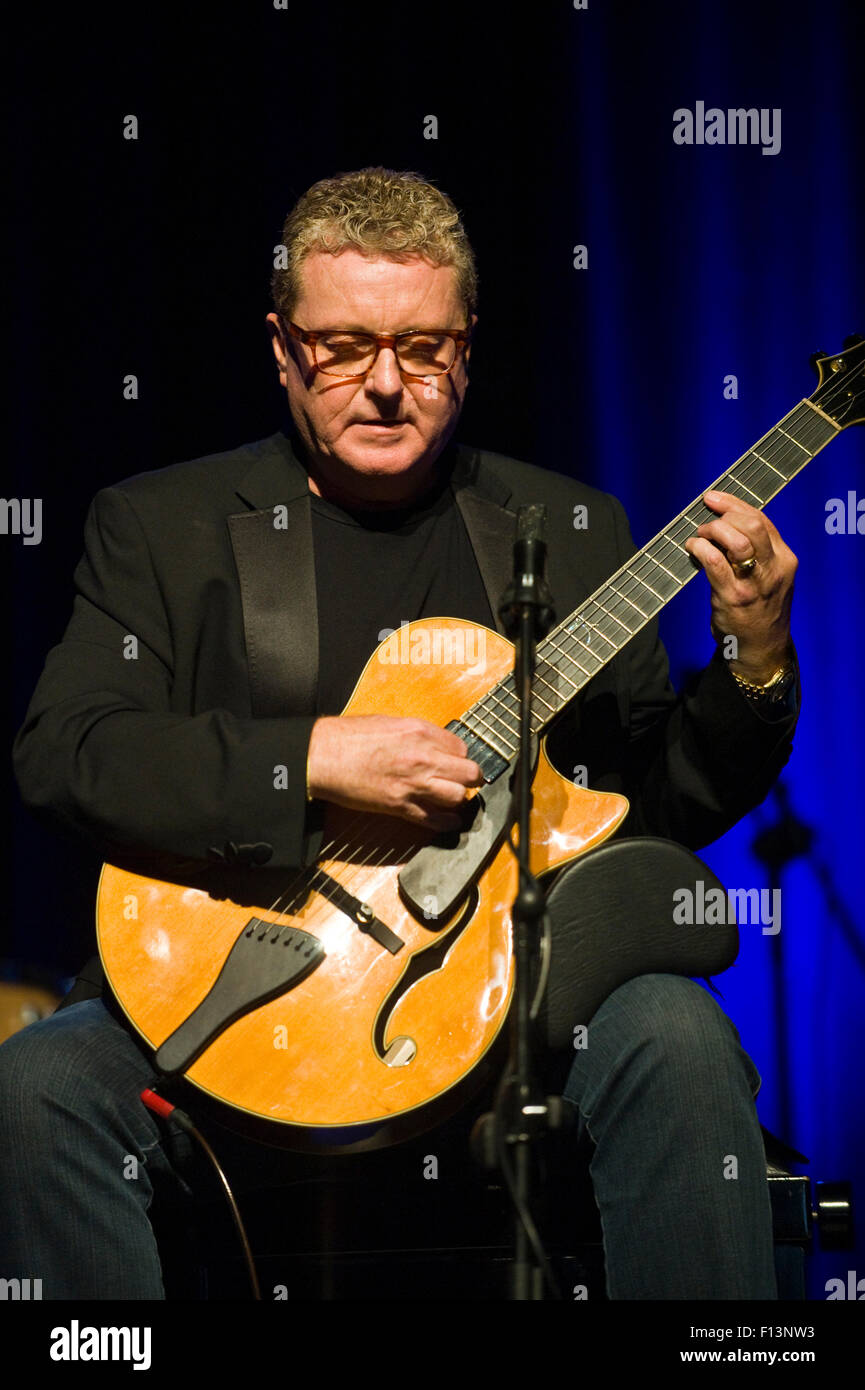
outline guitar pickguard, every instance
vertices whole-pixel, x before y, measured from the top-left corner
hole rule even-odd
[[[444,836],[418,850],[398,874],[398,884],[403,899],[415,914],[429,920],[447,920],[496,854],[507,834],[512,797],[513,767],[506,771],[490,784],[480,788],[467,805],[468,826],[457,835]],[[537,769],[539,744],[537,738],[532,738],[532,777]]]

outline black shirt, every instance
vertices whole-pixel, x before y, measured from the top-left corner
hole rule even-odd
[[[311,500],[319,631],[318,715],[340,715],[369,657],[391,630],[398,630],[402,622],[431,617],[457,617],[494,629],[494,621],[473,551],[450,485],[446,480],[418,504],[402,509],[349,511],[313,494]]]

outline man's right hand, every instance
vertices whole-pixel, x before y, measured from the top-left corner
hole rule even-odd
[[[434,832],[459,828],[461,821],[456,811],[465,798],[466,788],[480,786],[484,780],[477,763],[469,759],[465,744],[456,735],[424,719],[375,715],[353,716],[320,717],[313,726],[309,744],[308,782],[311,795],[351,809],[395,815]]]

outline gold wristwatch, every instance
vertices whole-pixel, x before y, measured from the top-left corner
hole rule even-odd
[[[775,705],[784,699],[794,680],[795,672],[792,663],[788,662],[778,668],[766,683],[761,684],[754,682],[731,670],[730,674],[748,697],[757,704]]]

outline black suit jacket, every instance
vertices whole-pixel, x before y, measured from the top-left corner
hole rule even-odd
[[[62,640],[49,654],[12,754],[23,801],[41,820],[84,837],[105,859],[151,868],[156,855],[166,878],[178,867],[266,845],[270,868],[297,866],[316,858],[323,808],[305,801],[305,767],[315,703],[319,642],[339,638],[318,630],[307,474],[287,435],[279,433],[250,445],[130,478],[96,494],[87,518],[84,555],[76,570],[73,614]],[[740,691],[719,654],[679,698],[669,682],[667,659],[654,620],[593,679],[550,734],[547,750],[566,776],[583,763],[593,789],[622,791],[632,802],[624,833],[667,835],[695,850],[714,840],[763,798],[789,755],[796,711],[765,717]],[[547,504],[548,573],[559,619],[574,609],[634,552],[627,519],[616,498],[549,471],[471,446],[451,444],[442,456],[494,614],[511,575],[515,512],[523,502]],[[75,999],[100,992],[100,972],[87,968]],[[574,529],[574,507],[588,507],[587,529]],[[285,786],[274,786],[278,767],[286,768]]]

